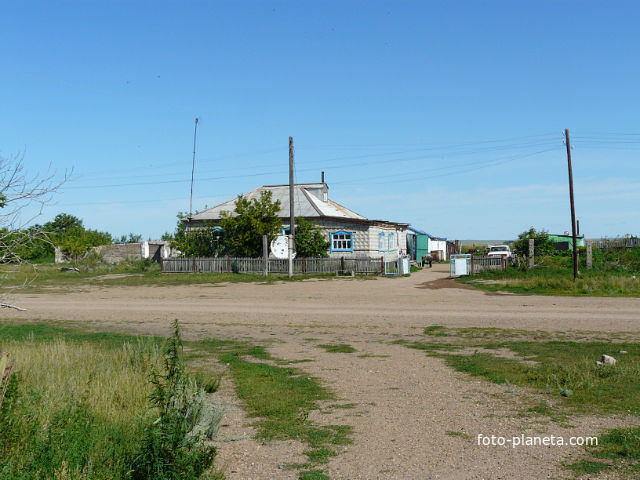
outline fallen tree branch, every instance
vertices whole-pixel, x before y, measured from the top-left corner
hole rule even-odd
[[[26,311],[27,309],[13,305],[4,303],[0,303],[0,308],[11,308],[15,309],[19,311]]]

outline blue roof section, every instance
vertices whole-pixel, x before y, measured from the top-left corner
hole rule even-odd
[[[421,235],[425,235],[434,240],[439,241],[447,241],[447,238],[443,237],[437,237],[430,234],[424,231],[422,231],[414,227],[410,226],[409,225],[408,230],[415,232],[417,234]]]

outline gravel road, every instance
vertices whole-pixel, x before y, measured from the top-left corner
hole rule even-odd
[[[299,367],[320,379],[345,403],[355,403],[355,407],[314,412],[312,418],[317,423],[353,425],[353,444],[348,446],[324,468],[332,479],[472,479],[563,478],[568,476],[557,464],[582,454],[580,447],[489,447],[477,445],[477,435],[594,435],[606,428],[639,423],[636,417],[583,416],[571,419],[571,428],[515,415],[532,392],[495,385],[452,371],[443,361],[388,341],[419,336],[426,325],[491,327],[554,331],[593,331],[605,336],[623,333],[638,338],[640,321],[640,298],[559,297],[488,294],[447,280],[448,266],[438,265],[403,278],[314,280],[266,285],[246,283],[168,287],[89,287],[63,293],[19,294],[11,302],[28,308],[27,312],[2,310],[5,319],[70,321],[101,329],[167,334],[170,320],[180,319],[187,337],[247,338],[268,343],[271,354],[284,359],[312,359]],[[240,440],[219,443],[220,458],[230,479],[296,478],[295,473],[280,468],[284,462],[302,461],[302,446],[293,442],[260,443],[249,437],[251,431],[229,384],[224,390],[230,409],[220,435]],[[345,342],[357,348],[357,354],[327,353],[315,345],[328,342]]]

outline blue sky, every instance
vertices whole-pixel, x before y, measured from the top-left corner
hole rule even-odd
[[[73,168],[73,180],[65,184],[39,221],[65,211],[81,217],[88,226],[118,234],[133,232],[154,238],[174,229],[176,213],[188,210],[194,118],[199,117],[194,209],[210,206],[262,185],[288,183],[288,136],[294,136],[297,182],[314,182],[324,169],[332,199],[368,217],[408,222],[431,233],[453,239],[512,238],[530,226],[560,232],[570,229],[566,158],[561,132],[568,127],[572,134],[576,208],[582,232],[591,237],[640,234],[640,96],[638,90],[640,63],[637,59],[639,6],[634,2],[545,1],[393,2],[162,2],[122,1],[34,2],[3,2],[0,11],[0,152],[5,157],[23,153],[28,172],[43,173],[50,165],[59,174]]]

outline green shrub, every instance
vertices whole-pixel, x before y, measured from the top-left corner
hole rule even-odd
[[[214,446],[204,443],[215,435],[220,418],[212,408],[207,405],[204,392],[195,381],[187,376],[181,358],[182,344],[177,320],[174,324],[174,334],[167,343],[164,353],[164,369],[162,373],[154,372],[152,376],[154,391],[150,398],[153,405],[159,412],[158,417],[146,426],[141,448],[133,463],[132,480],[146,480],[150,479],[167,480],[197,479],[212,466],[216,451]]]

